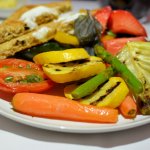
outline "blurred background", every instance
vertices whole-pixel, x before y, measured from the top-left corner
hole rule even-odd
[[[99,0],[102,5],[109,5],[114,9],[124,9],[132,12],[136,18],[137,17],[139,19],[141,19],[141,22],[148,21],[150,21],[149,18],[150,20],[150,0]]]
[[[111,5],[113,9],[125,9],[131,11],[141,22],[145,23],[150,21],[150,0],[72,0],[72,2],[75,7],[74,6],[74,11],[78,10],[76,9],[84,8],[91,9],[105,6],[106,5]],[[5,18],[9,16],[9,15],[17,9],[24,5],[29,4],[35,4],[46,3],[54,1],[64,1],[62,0],[0,0],[0,18]]]

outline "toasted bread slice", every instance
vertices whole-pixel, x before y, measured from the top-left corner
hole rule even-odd
[[[23,7],[22,7],[15,12],[8,18],[3,22],[8,22],[14,20],[20,20],[21,16],[25,13],[32,10],[33,9],[37,8],[38,7],[42,7],[40,6],[45,7],[55,9],[54,11],[57,11],[59,13],[63,13],[67,11],[71,10],[71,3],[69,1],[66,1],[62,2],[52,2],[48,4],[31,5],[27,5]],[[53,14],[52,12],[49,17],[51,18]],[[45,20],[45,19],[49,19],[47,18],[41,18]]]
[[[0,44],[0,59],[4,59],[8,57],[9,56],[13,56],[15,53],[20,51],[31,47],[34,46],[44,43],[52,39],[54,36],[55,35],[58,23],[54,22],[52,22],[39,26],[36,30],[23,35],[13,39],[4,43]]]
[[[13,21],[10,23],[0,24],[0,43],[2,43],[8,41],[12,39],[28,32],[28,27],[26,30],[25,24],[19,21]]]
[[[40,25],[47,23],[55,19],[62,13],[70,10],[71,8],[71,3],[67,1],[65,2],[54,2],[49,4],[33,5],[24,6],[18,10],[7,19],[0,25],[0,43],[3,43],[12,39],[20,36],[34,30]]]

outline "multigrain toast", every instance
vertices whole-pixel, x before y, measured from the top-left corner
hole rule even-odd
[[[0,44],[0,60],[3,59],[7,58],[9,56],[13,56],[15,53],[20,51],[31,47],[34,46],[44,43],[52,39],[54,36],[55,35],[58,23],[54,22],[50,22],[50,23],[45,24],[38,27],[39,28],[35,30],[31,32],[30,32],[18,37],[4,43]]]
[[[27,31],[25,27],[25,24],[23,22],[15,21],[11,21],[11,23],[0,24],[0,43],[2,43],[10,40],[16,37],[26,33]]]
[[[28,5],[21,8],[14,13],[0,25],[0,43],[3,43],[15,38],[33,31],[40,25],[47,23],[57,18],[62,13],[69,11],[71,8],[71,3],[67,1],[63,1],[65,2],[55,2],[48,4],[32,5]]]

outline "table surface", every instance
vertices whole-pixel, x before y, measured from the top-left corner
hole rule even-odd
[[[149,149],[150,141],[150,124],[149,124],[139,127],[122,131],[114,132],[110,133],[92,134],[80,134],[62,133],[44,130],[35,128],[25,125],[17,123],[2,116],[0,116],[0,149],[3,150],[32,150],[33,148],[37,150],[44,150],[48,149],[61,150],[100,150],[106,149],[119,150],[140,150],[142,149],[147,150]],[[88,2],[75,1],[73,2],[76,10],[77,9],[84,7],[89,8],[94,8],[98,6],[98,2],[94,1],[92,2],[88,1]],[[37,3],[41,2],[38,0],[36,0],[36,3]],[[31,1],[28,1],[28,3],[31,3]],[[32,0],[33,3],[35,1]]]

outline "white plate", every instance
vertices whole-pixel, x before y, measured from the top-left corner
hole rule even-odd
[[[12,110],[12,107],[10,103],[6,101],[0,99],[0,114],[8,118],[18,122],[21,123],[35,127],[42,128],[40,129],[45,129],[49,130],[62,132],[79,133],[100,133],[116,131],[123,130],[139,126],[150,123],[150,116],[139,116],[135,119],[134,120],[128,119],[124,119],[123,117],[119,116],[119,120],[118,123],[114,124],[104,124],[88,123],[76,122],[70,121],[66,121],[50,119],[46,119],[42,118],[34,117],[29,116],[18,113]]]
[[[18,113],[12,110],[12,107],[10,103],[4,100],[0,99],[0,114],[8,118],[18,122],[24,124],[39,128],[49,130],[62,132],[75,133],[100,133],[118,131],[136,127],[139,126],[150,123],[150,116],[137,116],[136,119],[133,120],[129,119],[124,119],[120,114],[118,123],[114,124],[104,124],[88,123],[76,122],[70,121],[66,121],[50,119],[46,119],[42,118],[34,117],[29,116]],[[149,30],[147,30],[150,37],[150,32],[149,28],[150,24],[145,25],[145,27]]]
[[[12,110],[12,105],[8,102],[2,99],[0,99],[0,114],[8,118],[18,122],[21,123],[35,127],[39,128],[44,129],[55,131],[73,133],[100,133],[118,131],[136,127],[139,126],[150,123],[150,116],[146,116],[138,115],[135,120],[128,119],[124,119],[120,114],[118,123],[114,124],[105,124],[87,123],[78,122],[68,121],[58,120],[50,119],[46,119],[42,118],[34,117],[29,116],[18,113]]]

